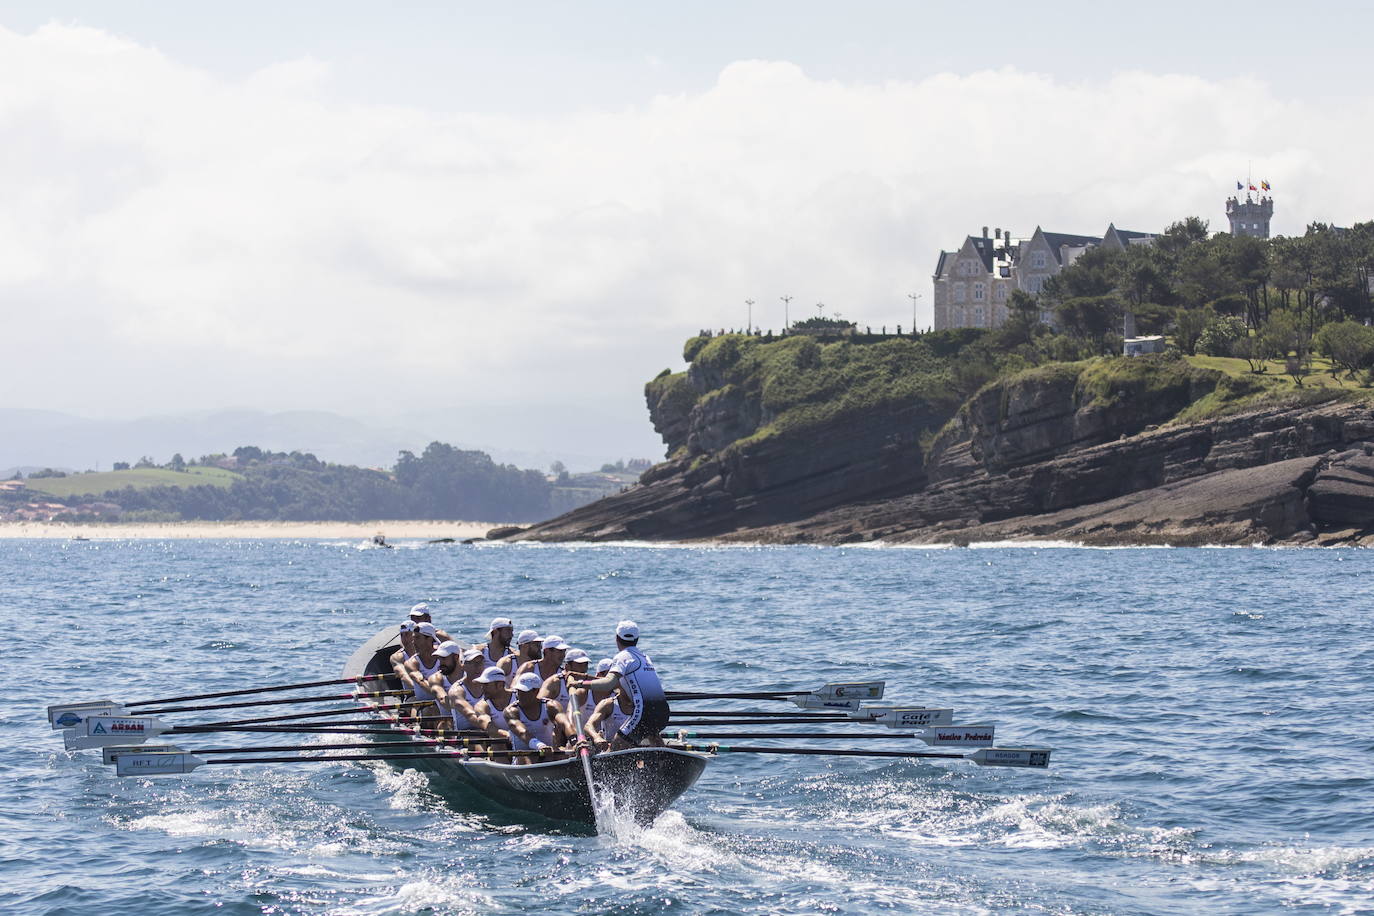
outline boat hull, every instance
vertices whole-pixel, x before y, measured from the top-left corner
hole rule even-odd
[[[456,754],[452,759],[440,758],[413,761],[440,781],[436,788],[449,799],[461,795],[453,789],[463,787],[504,808],[534,814],[553,820],[594,826],[596,813],[580,760],[574,758],[527,765],[514,765],[483,759],[464,759]],[[602,804],[617,813],[627,813],[640,823],[650,823],[697,781],[709,759],[706,755],[667,747],[645,747],[594,754],[591,759],[592,778]],[[387,659],[399,645],[399,627],[385,628],[355,652],[342,672],[345,677],[388,672]],[[432,746],[416,744],[417,749],[432,750]],[[398,736],[407,732],[397,727]],[[384,713],[379,717],[392,722]]]

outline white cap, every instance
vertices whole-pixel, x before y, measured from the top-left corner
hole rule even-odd
[[[484,654],[481,649],[473,647],[475,648],[469,648],[462,656],[462,661],[465,663],[484,657]]]
[[[542,638],[542,643],[544,650],[567,650],[569,645],[561,636],[551,635]]]
[[[637,623],[631,620],[621,620],[616,627],[616,636],[624,640],[633,641],[639,639],[639,627]]]
[[[568,650],[565,657],[565,663],[590,663],[589,657],[585,651],[579,648],[573,648]]]
[[[492,620],[488,632],[491,632],[501,628],[512,628],[513,626],[511,619],[503,617],[497,617]]]
[[[537,631],[531,629],[527,629],[519,633],[516,639],[516,645],[519,646],[530,642],[541,641]]]
[[[427,603],[422,602],[416,604],[410,609],[409,614],[410,618],[416,620],[423,616],[430,615],[431,611]]]
[[[434,638],[437,638],[437,629],[432,623],[426,622],[422,622],[415,625],[414,632]]]
[[[407,619],[400,626],[401,632],[409,633],[414,631],[415,625],[414,621]]]
[[[496,666],[488,666],[474,681],[478,683],[484,683],[504,682],[505,678],[505,672],[500,668]]]
[[[595,674],[600,675],[610,670],[614,664],[612,658],[603,658],[596,663]]]
[[[531,671],[519,676],[514,683],[514,689],[518,691],[537,691],[542,687],[543,681],[537,673]]]
[[[439,645],[435,650],[434,654],[439,657],[447,657],[453,655],[462,653],[462,648],[460,644],[452,640],[447,640]]]

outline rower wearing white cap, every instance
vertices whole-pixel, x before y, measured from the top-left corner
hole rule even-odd
[[[663,746],[661,730],[668,725],[670,710],[661,682],[651,659],[638,648],[640,632],[637,624],[630,620],[622,620],[616,627],[617,654],[613,657],[612,664],[605,676],[581,682],[581,686],[598,689],[618,686],[631,702],[634,709],[629,719],[619,727],[612,742],[612,750],[636,746],[646,739],[652,746]]]
[[[390,660],[393,670],[404,682],[404,677],[399,670],[414,654],[413,632],[416,624],[408,618],[400,626],[400,648],[391,656]]]
[[[494,666],[502,666],[502,662],[512,653],[513,622],[508,618],[499,617],[492,619],[488,632],[489,641],[477,647],[483,651],[487,667]]]
[[[514,701],[514,694],[507,689],[505,672],[497,666],[488,666],[475,680],[475,684],[482,686],[483,697],[475,707],[475,712],[479,718],[477,723],[478,727],[486,731],[491,738],[501,740],[508,740],[510,736],[508,723],[505,716],[505,711]]]
[[[513,682],[514,678],[523,671],[530,662],[536,661],[542,657],[542,639],[534,629],[525,629],[518,634],[515,641],[516,649],[516,654],[503,660],[500,665],[507,673],[509,681]]]
[[[570,645],[559,636],[551,635],[540,638],[541,653],[536,659],[522,663],[516,672],[516,676],[529,672],[534,672],[540,677],[541,685],[550,678],[558,676]]]
[[[463,664],[462,677],[454,682],[440,699],[451,715],[454,729],[458,731],[484,728],[476,708],[485,695],[484,686],[477,680],[489,666],[485,664],[486,658],[482,651],[474,647],[467,650],[462,656]]]
[[[415,627],[412,639],[415,647],[415,655],[406,662],[399,670],[403,686],[411,692],[417,700],[435,700],[435,693],[431,690],[429,682],[440,670],[440,660],[434,653],[437,630],[431,623],[420,623]]]
[[[532,763],[539,759],[548,759],[566,740],[566,732],[553,704],[538,695],[543,682],[535,672],[525,672],[517,677],[514,684],[517,700],[506,709],[506,718],[510,728],[512,746],[514,750],[536,752],[516,758],[517,762]]]
[[[461,645],[455,641],[448,640],[441,643],[434,651],[434,655],[439,661],[438,671],[425,680],[429,691],[441,705],[454,681],[461,677],[460,666],[462,651]]]
[[[428,623],[433,624],[430,606],[424,602],[420,602],[412,607],[407,615],[412,624]],[[436,627],[436,639],[440,642],[447,641],[452,638],[447,632]]]
[[[540,691],[541,698],[549,700],[557,705],[559,712],[570,714],[571,706],[571,695],[567,680],[561,670],[546,678]],[[570,674],[585,676],[590,660],[583,650],[576,648],[568,648],[564,657],[563,668]],[[546,655],[548,650],[546,642]]]
[[[589,723],[599,704],[607,699],[618,694],[614,687],[594,690],[574,685],[570,687],[570,696],[580,704],[579,711],[585,727]],[[594,670],[594,677],[601,678],[609,671],[612,665],[612,658],[602,658],[597,664]],[[578,674],[575,670],[570,669],[569,674]]]

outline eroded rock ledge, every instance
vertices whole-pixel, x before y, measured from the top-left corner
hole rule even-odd
[[[518,540],[714,540],[773,543],[966,543],[1023,539],[1060,539],[1096,545],[1161,544],[1362,543],[1374,537],[1374,410],[1366,403],[1339,401],[1270,407],[1192,423],[1166,420],[1230,381],[1202,370],[1185,371],[1160,363],[1158,378],[1134,364],[1126,375],[1095,375],[1095,390],[1066,370],[1027,374],[981,392],[962,407],[923,453],[914,427],[931,419],[898,410],[858,417],[808,438],[777,436],[743,448],[667,462],[649,470],[635,488],[514,534]],[[678,420],[679,435],[700,418]]]

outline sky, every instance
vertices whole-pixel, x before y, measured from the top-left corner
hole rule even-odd
[[[663,368],[681,369],[681,343],[704,327],[780,326],[820,311],[876,327],[902,325],[927,324],[935,256],[983,227],[1099,234],[1108,226],[1151,231],[1190,214],[1225,228],[1223,200],[1246,175],[1274,185],[1276,234],[1300,233],[1313,220],[1345,224],[1374,218],[1374,195],[1362,178],[1374,129],[1364,64],[1374,11],[1354,4],[1149,4],[1066,7],[896,3],[455,3],[0,3],[0,396],[0,407],[58,410],[98,419],[229,408],[330,411],[383,424],[424,425],[437,437],[551,453],[662,456],[643,405],[642,384]]]

